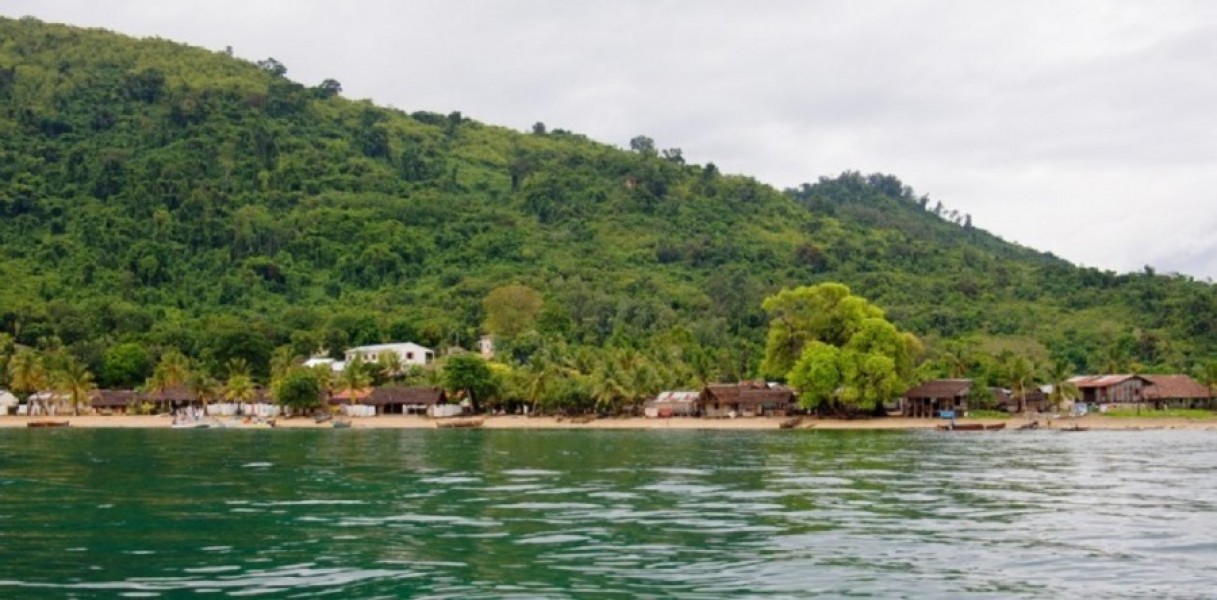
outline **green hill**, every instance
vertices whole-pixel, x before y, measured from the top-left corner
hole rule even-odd
[[[969,338],[978,351],[1064,358],[1081,370],[1099,370],[1113,360],[1146,369],[1191,369],[1217,349],[1217,299],[1213,287],[1186,277],[1100,272],[1004,242],[909,190],[896,177],[850,173],[784,192],[706,165],[685,164],[677,149],[662,150],[641,136],[628,152],[561,130],[522,133],[477,122],[457,113],[402,112],[342,98],[338,81],[301,86],[272,58],[257,64],[166,41],[22,20],[0,19],[0,329],[29,347],[65,347],[100,373],[108,350],[122,342],[136,342],[158,352],[175,347],[218,370],[224,358],[247,356],[264,375],[272,348],[289,345],[298,352],[407,338],[438,347],[472,346],[483,330],[488,293],[507,284],[521,284],[539,291],[542,301],[535,323],[508,348],[520,361],[560,346],[627,349],[688,365],[681,377],[735,378],[754,374],[765,332],[760,299],[786,287],[835,279],[886,309],[893,322],[926,338],[932,360],[953,340]]]

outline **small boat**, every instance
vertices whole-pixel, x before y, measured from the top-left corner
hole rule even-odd
[[[189,429],[212,428],[222,427],[222,425],[214,421],[202,420],[191,420],[172,423],[170,428],[177,429]]]
[[[323,414],[315,417],[315,423],[319,424],[331,421],[333,418],[333,414]]]
[[[1002,423],[988,424],[984,425],[984,430],[990,431],[995,430],[1000,430],[1005,429],[1006,423]]]
[[[1062,428],[1061,427],[1060,431],[1074,432],[1087,431],[1089,427],[1083,427],[1077,424],[1075,424],[1068,427]]]
[[[948,423],[936,425],[938,430],[947,431],[982,431],[985,429],[985,425],[980,423]]]
[[[793,429],[799,427],[803,421],[803,417],[799,416],[783,419],[779,424],[779,429]]]
[[[1034,421],[1021,425],[1015,429],[1019,430],[1034,430],[1039,429],[1038,421]]]
[[[332,423],[332,428],[337,429],[342,429],[351,428],[352,424],[350,420],[333,420]]]
[[[475,418],[456,418],[437,421],[435,424],[437,428],[480,428],[484,423],[484,417],[479,417]]]
[[[69,421],[56,421],[42,420],[40,421],[31,421],[27,422],[27,427],[36,428],[63,427],[69,427]]]

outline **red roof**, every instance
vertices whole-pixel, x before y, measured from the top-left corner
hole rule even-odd
[[[1143,396],[1147,399],[1206,399],[1212,396],[1210,390],[1189,376],[1175,374],[1177,375],[1147,375],[1143,377],[1152,384],[1144,389]]]

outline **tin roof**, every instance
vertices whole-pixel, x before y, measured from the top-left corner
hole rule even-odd
[[[1144,391],[1143,396],[1147,399],[1206,399],[1212,396],[1210,390],[1188,375],[1176,374],[1172,375],[1147,375],[1143,377],[1151,383]]]

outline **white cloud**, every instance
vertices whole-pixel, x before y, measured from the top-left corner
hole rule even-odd
[[[231,45],[239,56],[253,59],[275,56],[304,84],[332,77],[342,82],[347,95],[409,110],[459,111],[482,121],[525,129],[537,120],[623,146],[634,134],[650,134],[661,147],[681,147],[690,161],[706,162],[783,187],[850,169],[889,172],[1004,237],[1092,266],[1133,271],[1145,264],[1204,277],[1217,275],[1217,202],[1213,202],[1217,171],[1217,79],[1217,4],[1202,2],[1039,1],[1004,3],[923,0],[902,2],[698,1],[583,3],[556,1],[293,2],[12,0],[2,10],[9,14],[168,38],[216,49]]]

